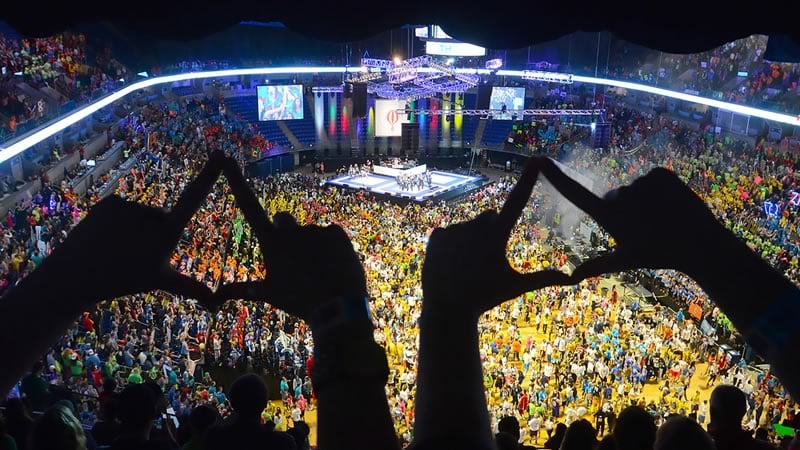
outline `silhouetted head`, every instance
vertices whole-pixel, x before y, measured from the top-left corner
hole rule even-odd
[[[617,418],[613,433],[617,446],[618,450],[648,450],[652,449],[656,434],[656,426],[652,416],[642,408],[637,406],[630,406],[621,411]]]
[[[293,437],[297,446],[297,450],[305,450],[310,448],[310,443],[308,437],[310,433],[310,429],[307,424],[303,421],[295,422],[293,427],[286,432]]]
[[[559,448],[561,443],[563,440],[567,430],[567,426],[563,423],[557,423],[554,432],[552,436],[548,441],[548,442],[552,441],[552,448]]]
[[[262,379],[257,375],[253,374],[247,374],[238,378],[231,386],[229,392],[228,397],[235,412],[242,418],[258,420],[268,401],[268,391],[266,386]]]
[[[70,409],[61,404],[56,404],[45,412],[43,416],[36,421],[35,425],[30,438],[30,448],[34,450],[86,450],[86,438],[80,423],[72,413]]]
[[[581,419],[572,423],[568,428],[560,446],[560,450],[593,450],[597,444],[596,435],[596,431],[592,425],[586,419]]]
[[[113,392],[116,390],[117,384],[116,380],[112,378],[106,378],[103,382],[103,392]]]
[[[158,399],[156,394],[151,388],[144,384],[129,384],[119,395],[117,399],[117,417],[123,426],[127,428],[139,429],[150,425],[157,416],[158,412]]]
[[[507,433],[515,437],[516,440],[519,440],[520,434],[520,426],[518,421],[515,417],[511,416],[506,416],[501,419],[498,424],[498,431],[501,433]]]
[[[742,420],[746,412],[747,402],[745,394],[737,387],[723,384],[716,387],[711,394],[710,403],[710,427],[717,429],[740,429]]]
[[[24,421],[32,421],[25,405],[21,398],[10,398],[5,403],[5,416],[8,424]]]
[[[518,438],[511,434],[506,432],[500,432],[495,435],[495,440],[496,446],[498,450],[517,450],[519,446],[518,442]]]
[[[700,450],[714,450],[715,446],[711,436],[707,434],[697,422],[684,416],[675,415],[669,418],[658,430],[653,450],[681,450],[685,449]]]
[[[31,373],[35,375],[41,375],[41,374],[43,370],[43,365],[41,361],[36,361],[38,362],[35,362],[32,368]]]
[[[118,410],[118,394],[113,394],[101,402],[99,412],[99,418],[105,421],[113,421],[117,418]]]
[[[202,435],[219,421],[220,417],[219,413],[216,408],[206,404],[195,407],[191,412],[189,421],[192,428],[193,433],[197,435]]]
[[[597,446],[595,450],[617,450],[616,442],[613,435],[606,435],[600,442]]]

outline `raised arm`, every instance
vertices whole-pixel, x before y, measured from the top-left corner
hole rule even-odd
[[[271,222],[246,183],[239,168],[232,160],[227,160],[224,170],[237,201],[259,241],[269,277],[263,281],[225,285],[217,293],[212,307],[229,298],[265,301],[301,318],[310,324],[314,341],[314,361],[312,380],[318,401],[318,442],[321,449],[381,450],[399,448],[384,391],[388,375],[388,366],[384,350],[374,341],[372,321],[369,316],[366,281],[363,269],[348,237],[340,227],[299,226],[290,214],[278,214]]]
[[[116,196],[109,197],[96,205],[79,225],[69,233],[68,238],[30,275],[0,300],[0,344],[7,349],[6,360],[0,373],[0,392],[7,392],[64,333],[82,312],[102,300],[157,289],[200,300],[211,296],[211,291],[201,283],[179,273],[170,267],[169,259],[186,224],[203,201],[218,177],[222,167],[223,154],[214,154],[198,177],[187,188],[171,212],[127,202]],[[109,252],[112,248],[117,257],[113,264],[109,263]]]
[[[520,294],[549,285],[569,283],[569,277],[555,270],[521,275],[511,267],[506,257],[507,241],[527,202],[536,180],[536,170],[531,167],[526,171],[506,202],[501,212],[487,211],[474,220],[434,231],[429,240],[422,272],[424,301],[420,324],[420,346],[415,416],[414,447],[420,449],[459,448],[494,449],[483,382],[478,342],[477,322],[482,313]]]
[[[610,192],[602,200],[565,175],[549,159],[541,158],[532,162],[561,194],[591,216],[617,240],[618,246],[614,252],[587,262],[577,268],[573,275],[573,282],[592,276],[637,268],[672,269],[682,271],[694,279],[725,313],[753,348],[771,363],[773,369],[793,396],[800,397],[800,367],[792,350],[800,340],[800,290],[781,274],[770,266],[721,224],[698,196],[675,175],[666,169],[655,169],[632,184]]]

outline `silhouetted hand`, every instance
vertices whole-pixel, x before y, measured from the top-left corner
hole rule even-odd
[[[206,305],[214,310],[228,299],[239,299],[265,301],[307,321],[314,309],[338,296],[367,295],[364,271],[347,235],[339,226],[299,226],[289,213],[279,213],[274,218],[274,223],[270,221],[254,194],[247,185],[235,160],[226,159],[223,169],[238,204],[259,242],[266,267],[266,280],[231,284],[220,287],[214,296]]]
[[[558,271],[550,270],[526,274],[519,273],[510,266],[506,254],[507,243],[512,231],[526,204],[536,182],[538,171],[534,165],[529,164],[499,213],[492,211],[485,212],[473,220],[434,230],[430,237],[422,270],[422,281],[426,308],[442,306],[448,310],[468,310],[476,316],[518,295],[552,285],[570,283],[568,276]]]
[[[630,185],[610,191],[601,199],[566,175],[549,158],[535,158],[532,163],[564,197],[592,217],[617,240],[617,246],[612,252],[581,264],[572,274],[573,282],[606,273],[611,273],[640,268],[663,269],[677,269],[696,279],[703,278],[711,267],[706,257],[718,258],[724,252],[730,233],[720,224],[701,199],[672,172],[663,168],[656,168]]]
[[[60,280],[66,280],[78,287],[81,302],[85,302],[81,307],[92,305],[98,301],[158,289],[202,301],[213,293],[202,283],[179,273],[170,266],[170,256],[174,251],[187,223],[205,200],[221,171],[224,154],[215,151],[198,177],[189,184],[172,210],[168,212],[164,210],[126,201],[117,196],[106,198],[93,207],[85,218],[69,233],[68,237],[45,261],[42,268]]]

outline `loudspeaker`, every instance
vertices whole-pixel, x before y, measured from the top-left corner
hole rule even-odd
[[[366,117],[367,111],[367,83],[354,83],[353,86],[352,100],[353,104],[352,111],[352,116],[360,118]]]
[[[409,154],[410,153],[417,153],[419,146],[419,125],[412,123],[403,123],[401,131],[401,153]]]
[[[478,92],[476,109],[482,110],[489,109],[492,87],[490,84],[480,84],[478,90]]]

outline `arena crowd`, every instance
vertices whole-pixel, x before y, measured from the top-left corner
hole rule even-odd
[[[499,448],[515,448],[516,443],[553,448],[593,448],[561,444],[582,433],[594,439],[625,441],[625,423],[651,426],[670,424],[672,414],[687,416],[706,426],[713,409],[695,386],[734,385],[746,400],[745,425],[750,433],[777,442],[774,424],[796,427],[797,405],[771,373],[757,373],[733,361],[681,311],[659,308],[649,314],[626,302],[608,280],[594,278],[572,287],[552,287],[522,295],[482,315],[479,327],[480,353],[489,408]],[[6,433],[22,448],[36,445],[35,431],[45,419],[31,420],[31,410],[75,417],[86,430],[87,446],[119,446],[120,426],[139,419],[125,412],[153,385],[171,412],[158,426],[169,447],[196,445],[198,433],[231,414],[230,389],[211,377],[217,368],[257,370],[279,378],[280,401],[260,411],[261,421],[279,431],[290,431],[301,449],[310,431],[303,419],[317,405],[310,377],[314,363],[311,330],[303,321],[265,303],[231,301],[215,312],[158,291],[108,301],[85,313],[11,394],[5,413]],[[249,180],[268,216],[287,211],[302,225],[338,224],[346,231],[364,267],[375,325],[375,340],[385,349],[391,369],[386,394],[397,433],[404,444],[412,443],[422,292],[420,272],[431,230],[472,219],[481,211],[501,208],[516,180],[506,177],[458,202],[400,206],[364,195],[325,188],[318,177],[287,173],[276,177]],[[798,248],[794,199],[797,159],[761,141],[756,148],[622,109],[614,136],[620,142],[631,142],[631,136],[651,128],[637,152],[577,150],[564,162],[596,179],[607,190],[629,182],[658,166],[670,168],[700,195],[723,223],[758,253],[797,284]],[[211,150],[221,149],[241,160],[257,128],[222,114],[216,101],[182,101],[177,110],[157,105],[148,106],[120,135],[136,164],[121,180],[117,191],[122,198],[152,206],[171,208],[188,181],[198,174]],[[219,181],[190,222],[171,260],[174,267],[212,288],[225,283],[264,279],[265,270],[256,235],[238,210],[228,183]],[[101,179],[87,197],[78,197],[65,185],[47,185],[31,204],[11,212],[5,220],[0,268],[5,292],[31,273],[100,199]],[[562,230],[552,211],[560,200],[545,190],[537,190],[507,245],[511,266],[525,272],[566,266],[563,240],[572,230]],[[724,316],[691,280],[677,272],[660,272],[681,305],[699,304],[713,324],[724,322]],[[172,418],[184,425],[168,436]],[[646,385],[657,386],[658,395],[645,395]]]

